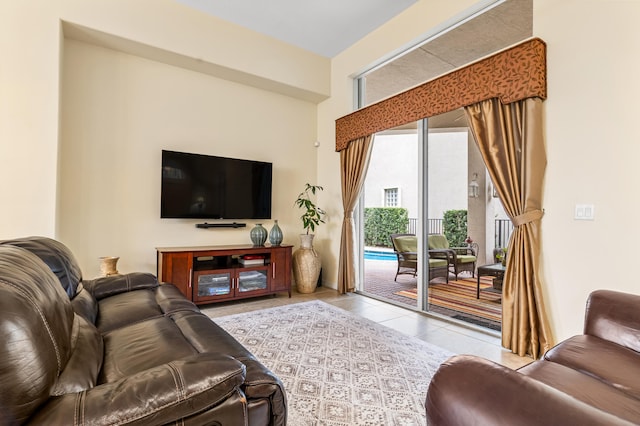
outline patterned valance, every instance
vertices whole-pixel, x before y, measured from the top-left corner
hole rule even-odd
[[[429,117],[444,113],[488,99],[499,98],[504,104],[532,97],[546,98],[546,45],[542,40],[535,38],[512,47],[411,89],[340,118],[336,122],[336,152],[346,148],[351,140]]]

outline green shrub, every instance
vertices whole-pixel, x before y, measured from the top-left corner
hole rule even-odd
[[[372,246],[378,246],[391,247],[390,234],[397,233],[406,233],[409,221],[407,209],[401,208],[381,207],[383,208],[364,208],[364,223],[365,245]]]
[[[443,222],[444,233],[451,247],[461,247],[465,246],[465,240],[468,234],[467,229],[467,210],[449,210],[444,212],[444,224]]]

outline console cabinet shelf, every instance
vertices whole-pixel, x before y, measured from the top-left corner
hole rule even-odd
[[[291,297],[291,269],[292,245],[255,247],[251,245],[228,245],[226,246],[180,247],[157,247],[157,273],[160,281],[174,284],[189,299],[198,305],[285,292]],[[250,264],[251,260],[246,260],[246,264],[242,264],[240,260],[246,257],[265,259],[257,264]]]

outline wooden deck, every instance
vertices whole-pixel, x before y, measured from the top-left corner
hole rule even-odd
[[[364,284],[363,289],[364,293],[392,301],[401,305],[413,308],[417,308],[417,301],[407,297],[396,294],[396,293],[417,288],[417,279],[410,275],[399,275],[396,282],[394,281],[397,265],[396,261],[382,260],[369,260],[367,258],[364,262]],[[485,323],[479,318],[468,316],[462,312],[451,309],[446,309],[430,304],[429,309],[431,312],[450,317],[477,325],[483,326],[495,330],[500,330],[501,323]],[[432,284],[438,282],[445,282],[444,278],[437,278],[432,281]],[[470,277],[472,274],[464,272],[460,277]],[[449,279],[455,279],[452,273]]]

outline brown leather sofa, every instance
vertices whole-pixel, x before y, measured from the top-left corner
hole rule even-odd
[[[548,351],[543,358],[515,371],[473,356],[455,356],[442,364],[431,381],[426,400],[426,411],[429,425],[532,425],[623,425],[640,424],[640,296],[611,291],[601,290],[591,293],[587,304],[584,334],[567,339]]]
[[[48,238],[33,237],[0,242],[0,424],[93,425],[131,424],[140,425],[180,424],[185,425],[286,425],[286,400],[282,382],[232,337],[201,312],[171,284],[159,284],[152,274],[134,273],[83,281],[77,262],[69,249],[59,242]]]

